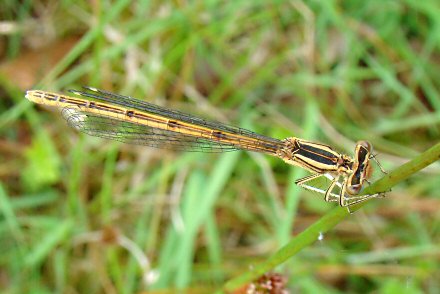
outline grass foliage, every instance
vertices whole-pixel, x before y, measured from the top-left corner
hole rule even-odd
[[[5,1],[0,12],[4,31],[0,44],[0,80],[2,88],[0,106],[0,287],[8,293],[93,293],[176,292],[201,293],[245,291],[251,281],[272,270],[281,274],[292,293],[356,293],[373,291],[383,293],[436,293],[440,287],[440,260],[439,175],[440,69],[440,6],[437,0],[367,1],[126,1]],[[384,199],[371,200],[352,214],[293,184],[307,172],[264,155],[244,152],[217,154],[179,153],[158,149],[126,145],[85,136],[68,128],[58,112],[36,107],[24,99],[24,91],[30,88],[59,91],[90,85],[232,124],[280,139],[292,136],[323,142],[352,156],[356,140],[370,140],[380,161],[390,173],[368,187],[369,191],[391,190]]]

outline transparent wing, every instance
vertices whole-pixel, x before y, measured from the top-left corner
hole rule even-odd
[[[269,153],[274,153],[282,142],[278,140],[255,134],[259,140],[250,141],[246,140],[233,144],[226,141],[213,140],[192,135],[188,135],[178,131],[173,131],[156,128],[127,121],[119,120],[113,117],[95,114],[72,107],[65,107],[62,111],[62,115],[71,127],[89,135],[109,139],[120,141],[126,143],[176,150],[187,151],[212,152],[223,152],[239,150],[239,149],[257,151]],[[243,129],[230,127],[222,125],[216,125],[216,131],[220,127],[227,127],[229,133],[232,129],[240,131],[240,135],[244,135]],[[197,119],[197,125],[207,126]],[[172,119],[178,119],[174,115]],[[252,134],[254,133],[244,130]],[[207,121],[201,120],[205,123]]]
[[[210,121],[188,114],[153,104],[128,96],[121,95],[110,92],[107,91],[85,86],[84,88],[89,91],[68,90],[71,92],[78,95],[109,103],[139,110],[149,113],[192,124],[209,128],[209,129],[227,132],[259,140],[268,144],[271,144],[275,147],[283,145],[281,140],[276,139],[261,135],[251,131],[242,128],[231,126],[215,121]]]

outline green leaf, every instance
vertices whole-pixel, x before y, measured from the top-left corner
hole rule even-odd
[[[61,161],[55,147],[50,139],[42,132],[39,132],[35,137],[30,147],[25,150],[25,155],[27,162],[25,167],[21,175],[22,176],[22,180],[27,188],[32,191],[38,190],[45,186],[53,184],[59,181],[60,177],[60,169]]]

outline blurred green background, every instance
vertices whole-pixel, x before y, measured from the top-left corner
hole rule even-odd
[[[370,140],[383,166],[390,170],[438,142],[440,130],[440,4],[438,0],[366,1],[217,1],[28,1],[3,0],[0,13],[0,288],[6,293],[122,293],[145,292],[173,293],[178,289],[191,293],[208,293],[262,261],[336,205],[295,186],[294,181],[308,173],[269,156],[245,152],[218,154],[182,153],[117,143],[83,135],[68,127],[57,110],[40,108],[23,98],[26,89],[58,91],[89,85],[200,115],[280,139],[295,136],[332,145],[339,151],[352,155],[355,142],[361,139]],[[284,281],[281,285],[293,293],[440,293],[440,231],[439,164],[434,164],[393,189],[386,198],[374,200],[276,270]],[[241,288],[242,293],[258,286],[257,282]]]

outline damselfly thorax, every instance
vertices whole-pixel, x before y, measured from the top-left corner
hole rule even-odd
[[[372,172],[371,159],[375,161],[382,172],[386,173],[372,154],[372,147],[370,143],[366,141],[360,141],[356,144],[353,158],[335,151],[329,146],[315,143],[294,138],[289,138],[285,140],[295,141],[295,144],[299,144],[301,151],[293,154],[284,160],[289,163],[296,165],[299,160],[301,166],[315,173],[296,181],[296,184],[308,190],[323,194],[325,201],[329,202],[334,201],[339,201],[340,206],[345,207],[359,203],[371,198],[382,197],[384,193],[362,195],[358,196],[362,188],[371,176]],[[324,189],[309,184],[320,177],[325,177],[331,181],[330,185]],[[312,151],[313,155],[309,155]]]
[[[226,125],[222,123],[209,121],[174,110],[159,106],[130,97],[120,95],[90,87],[85,87],[86,91],[71,90],[72,93],[86,98],[77,98],[50,92],[35,90],[26,91],[26,98],[35,103],[62,108],[63,116],[71,127],[87,134],[128,143],[176,150],[210,152],[221,152],[239,150],[246,150],[268,154],[279,158],[289,164],[304,168],[313,174],[296,181],[298,185],[308,190],[320,193],[324,196],[325,201],[338,201],[341,206],[346,207],[384,194],[359,195],[363,186],[367,183],[371,173],[371,158],[379,164],[372,154],[371,144],[366,141],[360,141],[356,144],[353,157],[338,152],[328,145],[313,142],[293,137],[281,140],[261,135],[245,129]],[[313,180],[323,176],[330,181],[329,186],[323,189],[312,185]]]

